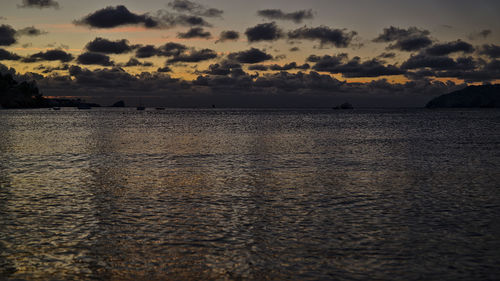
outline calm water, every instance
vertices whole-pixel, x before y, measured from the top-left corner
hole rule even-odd
[[[351,111],[309,110],[173,110],[140,112],[130,109],[94,109],[90,111],[71,109],[53,110],[0,110],[0,279],[55,280],[234,280],[491,280],[500,278],[500,110],[357,110]]]

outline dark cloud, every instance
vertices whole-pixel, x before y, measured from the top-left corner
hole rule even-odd
[[[254,27],[248,28],[245,32],[249,42],[266,41],[271,41],[279,39],[283,37],[283,33],[280,28],[279,29],[275,22],[270,22],[272,23],[267,23],[259,24]]]
[[[297,39],[316,40],[320,41],[321,45],[334,45],[335,47],[342,48],[348,47],[354,37],[358,33],[354,31],[348,32],[342,29],[333,29],[326,26],[320,26],[313,28],[303,27],[289,32],[288,35],[289,39]]]
[[[173,42],[170,42],[163,45],[159,48],[159,55],[162,56],[178,56],[188,50],[188,47],[182,44]]]
[[[373,39],[373,42],[379,42],[377,43],[386,42],[391,42],[415,36],[426,36],[430,34],[430,32],[426,30],[422,30],[416,27],[410,27],[407,29],[400,28],[392,26],[388,28],[384,28],[383,33],[378,36],[377,38]]]
[[[400,66],[404,69],[416,69],[421,68],[444,69],[454,67],[455,61],[451,58],[444,56],[428,56],[424,54],[420,54],[412,56]]]
[[[256,64],[248,66],[248,70],[252,70],[265,71],[269,70],[269,67],[265,65],[259,64]]]
[[[266,9],[264,10],[260,10],[258,11],[258,15],[265,18],[275,20],[290,20],[296,23],[300,23],[304,20],[307,19],[311,19],[313,18],[313,14],[312,10],[302,10],[289,13],[286,13],[279,9]]]
[[[372,77],[385,76],[400,75],[405,73],[405,71],[394,65],[389,65],[385,66],[381,61],[374,59],[362,62],[359,57],[355,57],[349,60],[347,54],[340,54],[336,56],[328,56],[328,55],[321,57],[318,61],[318,57],[309,57],[309,60],[315,61],[316,63],[312,68],[317,71],[328,72],[334,74],[341,74],[345,77]]]
[[[19,8],[41,8],[39,9],[46,8],[59,8],[59,4],[57,1],[51,0],[22,0],[23,4],[22,5],[18,5]]]
[[[229,76],[232,78],[236,78],[247,75],[246,74],[242,69],[242,65],[238,63],[232,61],[224,60],[220,62],[215,64],[211,64],[208,69],[209,70],[202,71],[201,73],[210,75],[221,76]]]
[[[485,29],[471,34],[467,37],[471,40],[484,39],[485,39],[489,37],[492,33],[492,30],[488,29]]]
[[[306,63],[306,64],[301,65],[297,65],[297,63],[296,62],[292,62],[287,64],[281,66],[281,65],[274,64],[269,66],[269,70],[278,71],[286,71],[294,69],[306,70],[310,68],[310,65]]]
[[[97,37],[92,41],[88,43],[85,47],[88,51],[109,54],[118,54],[127,53],[133,50],[135,46],[130,46],[128,40],[125,39],[113,41],[99,37]]]
[[[0,46],[9,46],[14,44],[17,42],[15,37],[16,35],[16,30],[14,29],[9,25],[0,25]]]
[[[46,61],[54,61],[58,60],[62,62],[68,62],[73,60],[74,59],[73,55],[70,54],[62,50],[58,49],[52,49],[54,50],[49,50],[45,52],[41,52],[31,55],[23,60],[23,61],[27,62]]]
[[[19,60],[22,58],[16,54],[13,53],[6,50],[2,48],[0,48],[0,60]]]
[[[134,94],[148,92],[153,90],[169,88],[173,89],[178,80],[159,74],[147,73],[147,72],[136,75],[131,75],[121,68],[115,67],[108,69],[102,69],[90,70],[76,66],[72,66],[69,70],[70,75],[75,78],[71,81],[60,85],[60,88],[71,88],[76,89],[80,88],[91,93],[94,92],[102,93],[103,92],[114,93],[117,91],[123,91]]]
[[[69,66],[68,64],[64,64],[59,66],[54,67],[48,66],[40,65],[34,69],[40,70],[43,70],[42,73],[50,73],[56,71],[65,71],[69,70]]]
[[[392,52],[385,52],[381,54],[377,57],[382,58],[395,58],[396,54]]]
[[[495,59],[500,57],[500,46],[492,44],[486,44],[482,46],[481,47],[479,52],[481,55],[485,55],[491,58],[493,58]]]
[[[158,55],[159,51],[155,46],[151,45],[148,45],[140,47],[136,50],[136,57],[141,58],[147,58]]]
[[[221,42],[227,41],[238,40],[239,38],[239,33],[236,31],[229,30],[227,31],[222,31],[220,34],[219,38],[216,42],[216,43]]]
[[[161,67],[157,69],[157,72],[164,73],[168,72],[172,72],[172,69],[170,67],[166,66],[165,67]]]
[[[388,49],[395,49],[403,51],[416,51],[427,47],[432,44],[432,40],[429,37],[430,32],[426,30],[422,30],[415,27],[409,27],[408,29],[404,29],[392,26],[384,29],[383,33],[373,40],[373,42],[384,43],[390,42],[394,42],[393,44],[389,45]]]
[[[92,65],[111,66],[115,64],[111,61],[109,56],[99,53],[87,52],[80,55],[79,55],[77,59],[78,63],[86,65]]]
[[[460,40],[456,40],[458,41],[448,42],[449,43],[436,44],[426,49],[425,52],[430,55],[439,56],[443,56],[448,55],[452,53],[459,52],[470,53],[474,51],[474,47],[470,44],[466,42]]]
[[[167,5],[178,12],[185,12],[200,16],[207,17],[218,17],[222,16],[223,12],[223,11],[218,9],[212,8],[208,8],[198,3],[193,2],[188,0],[174,0]]]
[[[455,60],[449,57],[445,56],[436,56],[428,55],[424,53],[420,53],[412,56],[400,66],[403,69],[412,69],[429,68],[433,70],[471,70],[476,68],[477,64],[475,60],[470,57],[464,58],[458,58]]]
[[[86,16],[80,20],[74,22],[75,24],[80,25],[86,25],[90,27],[97,28],[111,28],[124,25],[142,25],[148,28],[152,28],[160,26],[157,20],[146,14],[137,14],[130,12],[124,5],[120,5],[115,7],[109,6],[103,9],[94,12]]]
[[[136,57],[139,58],[146,58],[154,56],[163,56],[167,57],[172,56],[177,56],[189,49],[187,48],[189,47],[178,43],[170,42],[158,47],[158,48],[152,45],[148,45],[144,46],[138,48],[136,52]]]
[[[240,63],[247,63],[251,64],[258,63],[274,58],[270,55],[260,50],[255,48],[252,48],[246,51],[242,51],[229,54],[228,56],[230,59],[238,61]]]
[[[204,31],[204,29],[200,27],[193,27],[186,32],[184,33],[179,32],[177,35],[177,38],[185,39],[196,38],[204,38],[206,39],[211,38],[211,33],[207,31]]]
[[[169,28],[177,26],[203,26],[210,27],[211,25],[202,18],[202,17],[190,15],[173,15],[168,13],[164,13],[160,18],[159,16],[160,23],[160,27]]]
[[[128,62],[122,65],[125,67],[145,66],[152,66],[154,65],[150,62],[140,62],[138,59],[134,58],[130,58]]]
[[[213,59],[217,57],[217,53],[214,51],[210,49],[203,49],[201,50],[191,50],[191,52],[187,53],[183,53],[176,55],[172,58],[168,60],[167,59],[167,63],[188,62],[198,62]]]
[[[258,107],[329,106],[339,104],[347,100],[357,106],[406,106],[425,105],[429,98],[465,86],[447,82],[433,81],[426,79],[401,83],[392,83],[385,79],[376,80],[366,83],[352,83],[340,81],[330,75],[317,73],[316,71],[292,73],[284,71],[270,73],[249,75],[242,71],[237,64],[228,61],[232,72],[223,71],[228,66],[223,66],[224,62],[210,68],[213,73],[200,75],[194,81],[186,81],[175,79],[164,73],[154,72],[143,72],[139,74],[131,74],[119,67],[91,70],[76,66],[68,67],[69,75],[54,73],[45,77],[28,73],[22,75],[23,79],[36,79],[39,87],[48,96],[65,96],[69,93],[74,96],[104,104],[115,102],[118,95],[128,103],[136,103],[138,97],[143,97],[143,102],[152,104],[167,103],[172,106],[204,106],[212,104],[235,107]],[[16,73],[16,71],[0,64],[0,73]],[[491,68],[498,67],[491,64]],[[226,73],[226,75],[216,75]]]
[[[414,37],[410,37],[398,40],[396,43],[392,44],[387,48],[390,49],[395,49],[403,51],[409,51],[407,52],[416,51],[422,49],[432,44],[432,40],[426,36],[422,36],[420,37],[416,36]]]
[[[433,76],[440,78],[454,78],[461,79],[467,82],[486,82],[500,79],[500,60],[493,60],[487,63],[483,62],[479,63],[474,62],[471,58],[463,58],[461,59],[457,59],[457,66],[448,69],[444,69],[439,71],[435,71]]]
[[[38,29],[33,26],[30,27],[28,27],[18,30],[17,31],[17,35],[24,36],[22,35],[29,36],[37,36],[49,33]]]

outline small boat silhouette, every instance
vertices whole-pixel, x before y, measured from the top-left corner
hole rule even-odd
[[[135,109],[142,111],[146,109],[144,106],[137,106],[137,108]]]

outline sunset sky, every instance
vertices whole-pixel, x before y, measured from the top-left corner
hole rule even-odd
[[[120,99],[133,106],[140,101],[148,105],[177,106],[206,106],[210,104],[241,107],[290,106],[331,106],[347,101],[359,106],[422,106],[431,98],[471,84],[496,83],[500,80],[500,2],[492,0],[465,1],[351,0],[252,0],[210,0],[197,2],[185,0],[102,1],[44,0],[2,0],[0,12],[0,71],[13,73],[19,80],[36,80],[44,96],[78,98],[107,105]]]

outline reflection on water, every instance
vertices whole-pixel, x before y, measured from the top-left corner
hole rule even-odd
[[[170,110],[155,112],[115,109],[84,111],[65,109],[60,111],[34,110],[0,110],[0,279],[129,280],[251,279],[255,280],[280,279],[316,280],[320,279],[485,280],[500,277],[500,224],[498,218],[500,211],[500,111],[489,110],[477,111],[378,110],[354,111],[287,110]]]

